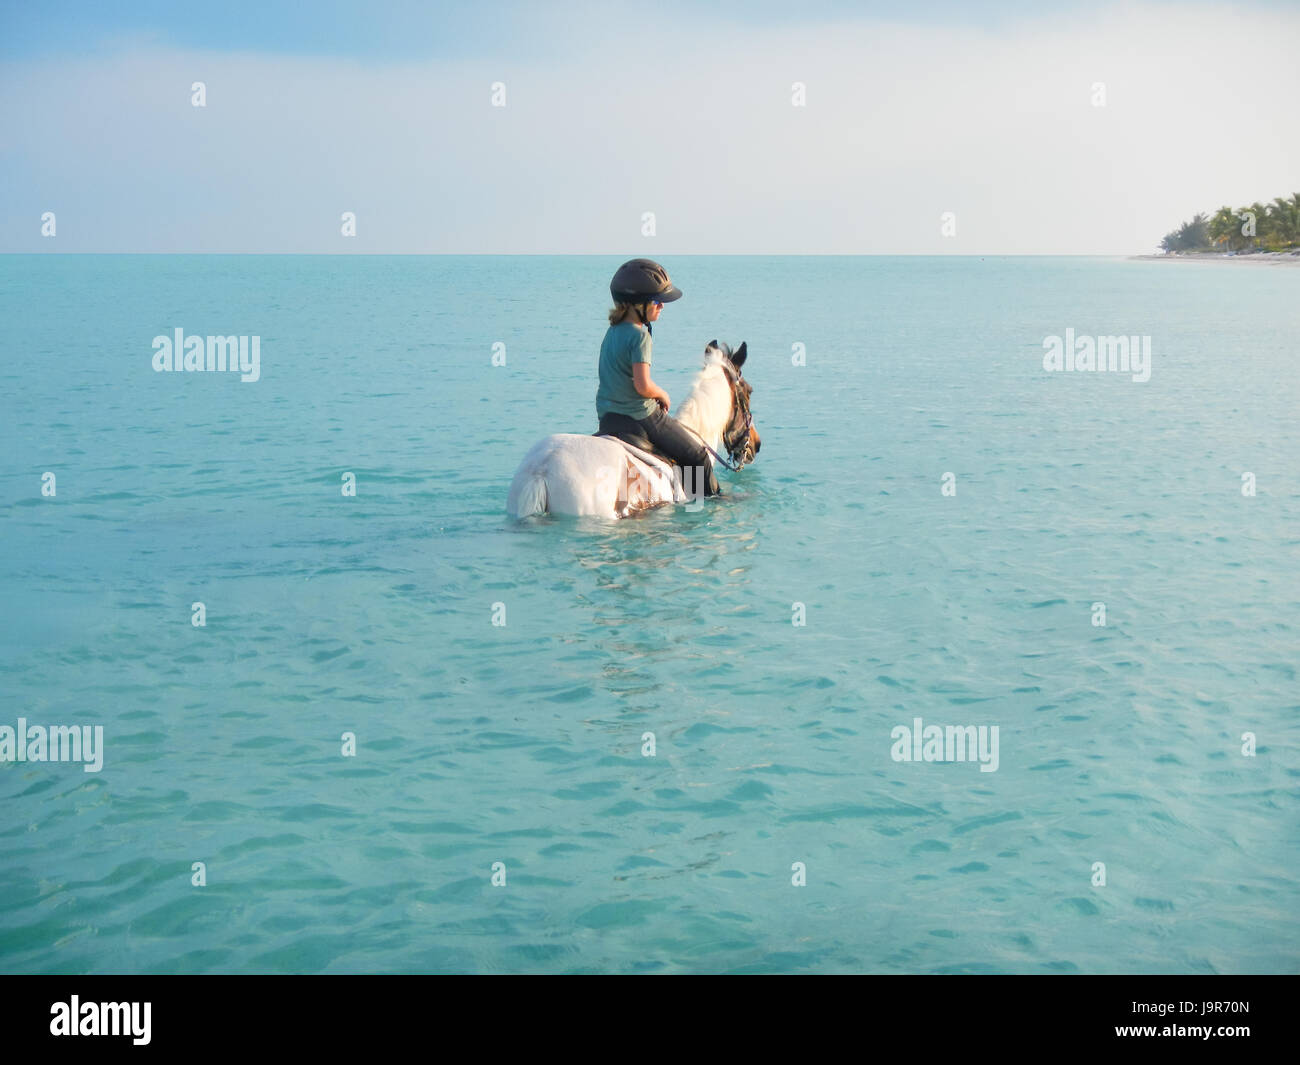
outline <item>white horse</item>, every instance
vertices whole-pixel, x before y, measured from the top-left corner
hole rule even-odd
[[[609,436],[557,434],[542,439],[530,449],[515,474],[508,494],[507,511],[517,519],[546,513],[617,518],[657,505],[687,501],[676,474],[662,459]],[[714,453],[725,446],[737,469],[753,458],[761,444],[749,413],[749,399],[752,389],[739,373],[748,355],[745,342],[735,352],[714,340],[706,346],[703,366],[693,383],[692,391],[676,412],[676,421],[696,433]]]

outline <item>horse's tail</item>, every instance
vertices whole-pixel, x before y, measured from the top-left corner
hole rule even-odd
[[[520,519],[534,515],[547,513],[548,507],[548,494],[546,480],[542,473],[534,469],[521,469],[514,478],[508,495],[507,510],[514,517]]]

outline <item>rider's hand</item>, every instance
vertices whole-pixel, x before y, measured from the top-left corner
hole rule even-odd
[[[656,397],[656,401],[664,412],[667,413],[670,408],[670,400],[667,393],[661,391],[660,395]]]

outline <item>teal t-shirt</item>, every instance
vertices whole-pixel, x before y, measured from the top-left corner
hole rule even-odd
[[[596,399],[598,417],[612,411],[639,420],[649,416],[658,408],[656,401],[642,396],[636,391],[633,380],[633,366],[637,363],[650,364],[652,341],[649,333],[631,322],[625,321],[609,327],[601,346],[599,360],[599,384]]]

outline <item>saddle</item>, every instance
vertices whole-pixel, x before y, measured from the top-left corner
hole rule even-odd
[[[648,438],[639,429],[618,427],[607,431],[599,430],[591,435],[598,437],[607,437],[615,439],[639,451],[655,457],[670,467],[677,466],[675,460],[659,451]]]

